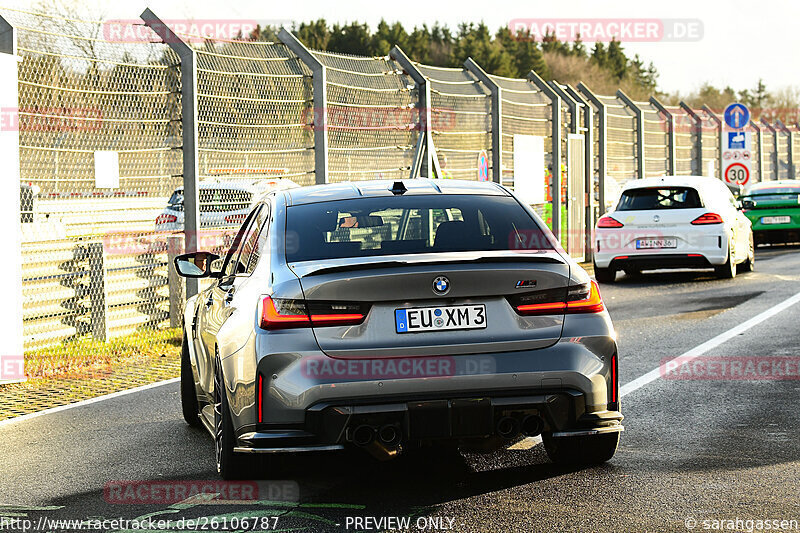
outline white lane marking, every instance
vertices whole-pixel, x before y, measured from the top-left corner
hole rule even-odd
[[[798,293],[783,302],[728,330],[698,346],[671,360],[680,359],[684,361],[698,357],[729,340],[746,331],[797,303],[800,302],[800,293]],[[661,371],[659,367],[628,383],[620,388],[620,397],[624,396],[641,388],[661,377]],[[508,449],[512,450],[523,450],[532,448],[541,442],[541,437],[523,439]]]
[[[729,340],[783,311],[800,301],[800,292],[773,307],[734,327],[701,344],[668,362],[679,359],[683,362],[698,357],[719,346]],[[620,388],[620,398],[643,387],[659,378],[661,374],[661,367],[658,367],[626,384]]]
[[[93,398],[48,409],[0,421],[0,428],[5,426],[32,419],[44,415],[58,412],[95,403],[102,401],[127,395],[169,384],[179,382],[180,378],[174,378],[162,381],[105,395],[99,396]]]

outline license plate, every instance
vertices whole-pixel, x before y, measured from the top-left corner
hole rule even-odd
[[[486,328],[486,314],[485,305],[474,305],[448,306],[400,309],[395,309],[396,333],[405,333],[464,329],[477,329]]]
[[[677,239],[637,239],[636,242],[636,249],[650,249],[673,248],[677,248]]]
[[[761,224],[786,224],[791,222],[791,216],[768,216],[761,218]]]

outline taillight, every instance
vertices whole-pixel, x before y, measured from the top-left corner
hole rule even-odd
[[[571,313],[596,313],[604,311],[604,304],[600,295],[597,283],[592,280],[587,284],[568,287],[565,299],[563,290],[548,290],[519,296],[514,298],[512,304],[518,313],[526,316]]]
[[[177,216],[170,214],[163,213],[159,215],[156,219],[155,224],[158,225],[170,223],[177,221]]]
[[[598,313],[604,311],[604,304],[596,281],[590,279],[590,283],[579,286],[570,287],[567,298],[566,313]]]
[[[694,219],[691,223],[693,225],[720,224],[724,222],[721,216],[715,213],[706,213]]]
[[[225,222],[229,224],[240,224],[244,222],[247,216],[246,212],[245,213],[238,214],[226,215],[224,218]]]
[[[303,300],[289,299],[275,299],[267,296],[262,299],[260,321],[260,328],[269,330],[316,326],[314,327],[352,325],[360,324],[366,317],[367,310],[363,304],[346,302],[307,302]]]
[[[620,228],[624,226],[624,225],[615,219],[611,217],[606,215],[607,216],[603,216],[598,220],[597,225],[598,228]]]

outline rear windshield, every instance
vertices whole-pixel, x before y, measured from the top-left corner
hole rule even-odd
[[[666,188],[648,188],[630,189],[623,192],[616,210],[620,211],[629,210],[687,209],[704,207],[695,188],[687,187],[668,187]]]
[[[492,197],[473,195],[413,195],[403,196],[355,199],[293,206],[287,209],[286,244],[288,262],[355,257],[454,251],[553,250],[552,244],[535,220],[512,197]]]

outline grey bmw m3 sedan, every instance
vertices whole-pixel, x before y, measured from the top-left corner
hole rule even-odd
[[[189,424],[208,429],[215,439],[217,468],[224,479],[248,476],[254,456],[359,448],[383,460],[414,449],[423,454],[440,446],[490,452],[525,437],[541,435],[547,455],[556,462],[594,464],[613,457],[623,428],[619,404],[616,335],[596,283],[564,252],[536,213],[498,183],[418,179],[332,184],[277,191],[265,195],[251,211],[225,257],[202,251],[177,256],[174,266],[183,277],[211,277],[211,286],[188,300],[185,308],[181,382],[182,413]]]

